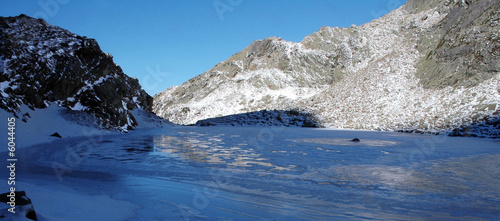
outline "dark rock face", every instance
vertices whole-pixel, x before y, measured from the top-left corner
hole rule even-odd
[[[483,122],[471,124],[472,125],[465,125],[459,128],[454,129],[449,135],[451,136],[472,137],[479,137],[483,138],[485,137],[496,138],[500,138],[500,117],[497,117],[489,119],[483,121]]]
[[[137,108],[141,108],[147,111],[151,111],[152,99],[141,87],[138,80],[125,75],[120,67],[114,63],[111,55],[102,52],[96,40],[85,37],[79,36],[61,28],[47,24],[45,21],[23,15],[15,17],[0,17],[0,108],[16,113],[22,103],[32,108],[45,108],[52,102],[72,110],[81,110],[95,115],[98,119],[98,124],[104,128],[128,128],[136,126],[136,121],[128,111]]]
[[[264,110],[262,111],[232,115],[216,118],[207,119],[196,122],[196,126],[265,126],[275,126],[298,127],[319,127],[319,125],[313,117],[312,115],[294,110],[285,111],[281,110],[272,110],[270,111]]]
[[[422,38],[419,48],[427,56],[419,62],[416,76],[420,78],[422,85],[427,88],[442,88],[448,86],[459,86],[472,87],[497,75],[500,70],[500,35],[498,31],[500,27],[500,5],[498,1],[494,0],[487,0],[475,1],[469,0],[467,1],[449,1],[448,4],[454,5],[442,22],[433,29],[426,37]],[[442,36],[439,38],[433,38],[433,36]]]
[[[62,136],[58,133],[56,133],[58,132],[54,133],[51,135],[49,136],[53,137],[62,138]]]
[[[3,206],[0,211],[0,218],[8,220],[26,220],[26,218],[30,220],[37,220],[37,217],[31,201],[26,195],[25,191],[15,191],[17,192],[12,192],[0,194],[0,201]],[[12,207],[7,203],[15,203],[15,207]],[[13,210],[15,213],[10,212],[9,209]]]

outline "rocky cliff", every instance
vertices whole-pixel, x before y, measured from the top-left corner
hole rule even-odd
[[[95,116],[100,127],[111,129],[115,128],[125,130],[135,127],[137,123],[130,111],[136,108],[140,108],[146,111],[151,111],[152,99],[140,86],[138,80],[125,75],[120,67],[114,63],[111,55],[102,52],[96,40],[85,37],[79,36],[61,28],[47,24],[45,21],[23,15],[15,17],[0,17],[0,108],[7,110],[17,115],[21,105],[26,105],[32,108],[44,108],[52,103],[71,110],[87,112]]]
[[[179,86],[175,86],[155,95],[153,108],[156,113],[176,123],[191,124],[202,119],[262,110],[289,110],[293,109],[312,114],[326,127],[383,130],[435,132],[456,130],[459,135],[472,131],[479,136],[499,136],[500,68],[499,58],[500,54],[500,2],[493,0],[409,0],[406,4],[385,16],[359,27],[340,28],[324,27],[296,43],[273,37],[253,42],[250,46],[204,73]],[[482,129],[470,129],[481,125]]]

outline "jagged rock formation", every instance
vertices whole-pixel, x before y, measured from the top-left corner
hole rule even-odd
[[[44,108],[54,102],[63,107],[73,110],[86,112],[96,116],[99,126],[106,128],[116,128],[125,130],[138,125],[129,110],[140,108],[151,112],[152,99],[140,86],[137,79],[131,78],[124,74],[121,68],[113,62],[112,56],[102,52],[96,40],[85,37],[79,36],[61,28],[47,24],[45,21],[22,15],[15,17],[0,17],[0,108],[16,113],[21,105],[27,105],[31,108]]]
[[[37,220],[37,216],[32,203],[31,199],[27,197],[25,191],[17,191],[13,192],[4,193],[0,194],[0,200],[1,204],[0,209],[0,218],[4,220]]]
[[[309,114],[302,113],[298,111],[294,110],[289,111],[275,110],[270,111],[264,110],[262,111],[232,115],[215,118],[212,118],[198,121],[193,125],[200,126],[217,126],[221,125],[228,126],[266,126],[309,127],[319,127],[319,125],[315,122],[314,117]]]
[[[274,37],[256,41],[248,47],[206,72],[179,86],[172,87],[155,96],[153,109],[159,115],[179,124],[192,124],[199,120],[218,116],[273,109],[284,110],[296,109],[315,115],[325,127],[384,130],[434,132],[481,125],[500,115],[500,71],[500,37],[500,2],[492,0],[409,0],[405,5],[383,17],[359,27],[339,28],[323,27],[317,32],[306,37],[299,43],[288,42]],[[488,124],[488,130],[479,129],[479,136],[494,136],[492,130],[500,130],[499,126]]]
[[[434,29],[430,30],[422,36],[418,45],[420,53],[426,56],[417,63],[417,72],[416,76],[421,80],[421,84],[426,88],[443,88],[447,86],[460,86],[471,87],[476,86],[483,82],[496,76],[500,69],[500,33],[498,32],[500,24],[500,5],[498,1],[486,0],[480,1],[458,1],[459,7],[453,7],[446,16]]]

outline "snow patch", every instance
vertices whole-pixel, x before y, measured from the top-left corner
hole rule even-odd
[[[72,108],[71,106],[71,110],[80,111],[82,111],[86,109],[86,107],[81,104],[79,100]]]
[[[422,87],[415,75],[417,62],[425,56],[416,47],[421,36],[430,31],[446,17],[448,13],[438,13],[439,9],[435,8],[413,14],[400,7],[388,15],[359,27],[343,28],[324,27],[306,38],[300,43],[289,42],[276,38],[269,38],[261,41],[267,44],[263,55],[258,57],[252,50],[243,58],[236,56],[180,86],[171,88],[155,96],[154,109],[157,114],[179,124],[192,124],[199,120],[262,110],[274,110],[305,109],[306,112],[315,114],[324,127],[372,130],[403,131],[414,131],[436,133],[449,131],[461,126],[481,122],[487,119],[498,117],[500,98],[500,74],[473,87],[463,88],[426,89]],[[315,62],[320,64],[321,69],[342,65],[341,73],[342,81],[320,84],[322,77],[316,75]],[[217,69],[231,63],[240,69],[233,75],[233,69]],[[283,62],[284,68],[270,68],[277,62]],[[219,76],[234,76],[227,78]]]
[[[113,221],[126,220],[134,216],[134,210],[140,209],[139,205],[126,201],[113,199],[109,195],[101,194],[92,194],[80,190],[76,190],[61,183],[40,184],[36,183],[19,182],[17,185],[24,188],[32,201],[39,220],[52,220],[56,221],[71,220],[106,220]],[[56,210],[53,208],[65,208],[62,210]]]
[[[18,115],[28,116],[25,122],[20,119],[16,119],[16,148],[22,148],[39,143],[48,142],[58,138],[51,137],[50,135],[57,132],[64,138],[73,137],[97,135],[98,134],[106,134],[111,133],[111,131],[101,130],[95,127],[89,126],[83,126],[82,124],[92,125],[96,122],[80,122],[69,120],[65,116],[68,110],[57,105],[53,104],[54,105],[49,104],[48,108],[42,109],[38,109],[32,110],[25,105],[21,106]],[[7,124],[7,118],[13,117],[13,114],[2,109],[0,109],[0,118]],[[1,127],[0,132],[7,133],[7,127]]]

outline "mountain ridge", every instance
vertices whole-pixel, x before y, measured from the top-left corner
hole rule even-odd
[[[191,124],[203,119],[263,110],[297,110],[315,115],[324,127],[358,129],[435,132],[451,130],[479,123],[498,116],[500,97],[498,67],[500,42],[496,36],[500,3],[488,0],[464,1],[430,1],[410,0],[403,6],[382,17],[364,25],[345,28],[324,27],[297,43],[284,41],[280,38],[273,37],[255,41],[249,46],[211,69],[179,86],[175,86],[154,96],[153,109],[158,115],[178,124]],[[498,124],[491,130],[484,136],[498,136]],[[470,54],[475,55],[479,53],[485,59],[471,59]],[[479,34],[469,36],[469,30]],[[458,68],[455,73],[450,67]],[[489,47],[481,47],[485,43]]]
[[[131,111],[137,107],[147,112],[151,112],[152,98],[141,87],[137,79],[125,75],[120,67],[114,63],[111,54],[103,53],[95,39],[80,36],[59,27],[51,25],[41,19],[37,19],[24,15],[13,17],[0,17],[0,87],[0,108],[7,110],[16,116],[24,114],[19,112],[21,106],[26,105],[31,109],[48,107],[52,103],[69,110],[82,111],[92,114],[97,117],[96,126],[108,129],[128,130],[138,125]],[[23,118],[25,122],[29,118]]]

